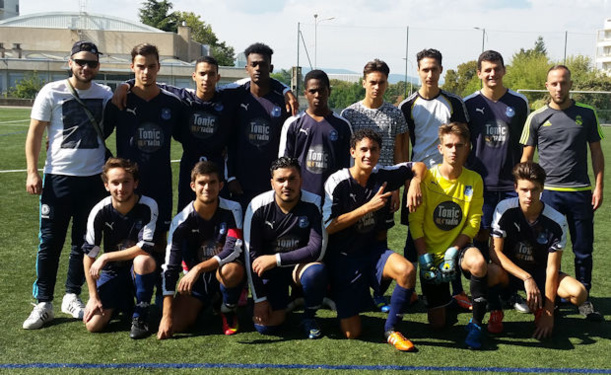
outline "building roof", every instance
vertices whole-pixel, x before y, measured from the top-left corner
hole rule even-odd
[[[46,13],[38,13],[19,16],[0,21],[0,26],[36,28],[64,28],[68,27],[75,30],[114,31],[148,32],[159,33],[165,32],[150,26],[116,17],[89,13],[69,12],[50,12]]]

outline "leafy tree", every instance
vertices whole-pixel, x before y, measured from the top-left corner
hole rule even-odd
[[[45,85],[45,81],[41,79],[38,75],[36,71],[25,74],[24,78],[18,81],[15,85],[15,87],[9,90],[9,96],[16,98],[30,99],[34,99],[39,91]]]
[[[271,77],[277,80],[290,87],[291,86],[291,82],[292,76],[291,71],[283,69],[282,68],[279,72],[273,73],[272,72]],[[300,83],[300,87],[303,88],[303,83]]]
[[[365,95],[365,90],[360,82],[358,83],[351,83],[334,79],[329,80],[332,88],[329,100],[329,107],[337,110],[341,110],[358,101],[363,99]]]
[[[547,76],[547,72],[552,63],[547,55],[547,51],[542,37],[539,36],[532,49],[524,50],[523,48],[512,56],[511,64],[507,66],[507,74],[504,80],[505,86],[510,87],[514,90],[524,89],[537,90],[544,90]],[[526,92],[523,94],[527,97],[532,108],[534,108],[535,101],[540,101],[544,95],[540,93],[530,93]]]
[[[177,28],[176,17],[169,11],[173,8],[173,4],[167,0],[147,0],[142,4],[142,8],[139,9],[139,18],[142,23],[164,31],[172,32],[176,32]]]
[[[477,75],[477,61],[473,60],[462,64],[458,65],[456,71],[450,69],[446,72],[444,85],[441,87],[445,90],[453,93],[462,97],[469,95],[480,89],[480,81]]]

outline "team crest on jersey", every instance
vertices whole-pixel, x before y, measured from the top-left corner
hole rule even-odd
[[[577,115],[575,119],[576,124],[580,126],[583,125],[583,120],[581,115]]]
[[[224,108],[223,104],[219,102],[215,104],[214,108],[217,112],[221,112]]]
[[[282,112],[280,107],[278,106],[274,106],[272,109],[271,113],[271,117],[277,118],[281,116]]]
[[[164,120],[170,120],[172,116],[171,115],[171,110],[168,108],[162,108],[161,113],[161,118]]]
[[[464,195],[467,197],[472,197],[473,193],[473,187],[469,185],[466,185],[464,191]]]
[[[247,136],[250,143],[255,146],[259,147],[264,146],[270,142],[272,135],[271,124],[266,120],[262,118],[256,118],[249,123],[247,129]]]
[[[41,218],[45,219],[49,219],[51,210],[50,206],[46,204],[42,204],[40,210],[41,214]]]
[[[143,123],[137,128],[131,143],[133,142],[132,146],[136,146],[140,150],[145,153],[153,153],[161,149],[163,145],[165,140],[164,135],[162,128],[158,125],[154,123]]]
[[[301,216],[300,218],[299,216],[298,226],[301,228],[306,228],[310,225],[309,220],[307,216]]]
[[[333,141],[334,142],[338,140],[339,136],[338,137],[338,132],[335,130],[331,130],[329,133],[329,140]]]
[[[215,134],[219,126],[218,116],[208,113],[199,111],[192,114],[189,120],[189,128],[191,133],[195,138],[202,139],[207,139]]]
[[[221,222],[219,228],[219,232],[221,235],[225,235],[227,232],[227,230],[228,226],[226,222]]]
[[[456,203],[452,201],[447,201],[439,204],[435,209],[433,213],[433,218],[434,222],[438,228],[445,231],[449,231],[457,227],[461,223],[462,217],[462,208]]]
[[[515,111],[513,107],[508,106],[505,113],[508,118],[513,118],[515,115]]]

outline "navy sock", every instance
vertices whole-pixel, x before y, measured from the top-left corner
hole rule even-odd
[[[145,316],[152,297],[156,279],[156,275],[153,271],[152,273],[141,275],[136,273],[135,276],[136,298],[136,305],[134,311],[133,317]]]
[[[462,284],[462,280],[459,274],[457,277],[451,281],[452,291],[452,295],[454,296],[460,294],[464,291]]]
[[[501,285],[496,285],[489,288],[488,297],[488,307],[490,311],[498,310],[502,310],[502,304],[500,294],[501,296],[501,290],[504,289]]]
[[[236,307],[244,285],[241,284],[235,287],[229,288],[225,287],[222,283],[220,286],[223,302],[224,305],[231,309]]]
[[[327,281],[327,276],[324,264],[312,264],[303,271],[300,280],[303,289],[305,309],[304,310],[304,318],[313,318],[317,310],[321,305],[326,293]]]
[[[280,326],[265,326],[257,324],[254,324],[255,329],[261,334],[266,335],[273,335],[277,334],[280,330]]]
[[[412,294],[414,289],[407,289],[400,286],[396,285],[394,290],[391,296],[389,313],[384,328],[385,332],[392,330],[394,331],[398,323],[402,318],[403,308],[408,305]]]
[[[487,282],[488,276],[486,275],[483,277],[477,277],[471,274],[470,283],[470,289],[472,297],[473,305],[473,322],[479,325],[481,325],[487,310],[487,303],[488,287]]]

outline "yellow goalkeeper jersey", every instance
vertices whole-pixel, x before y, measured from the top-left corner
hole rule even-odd
[[[483,197],[483,182],[479,174],[465,168],[456,180],[448,180],[441,176],[438,165],[428,170],[421,184],[423,199],[422,205],[413,213],[409,213],[409,229],[414,239],[418,239],[424,237],[427,251],[433,255],[437,264],[443,257],[444,253],[461,233],[472,239],[479,230],[482,215]]]

